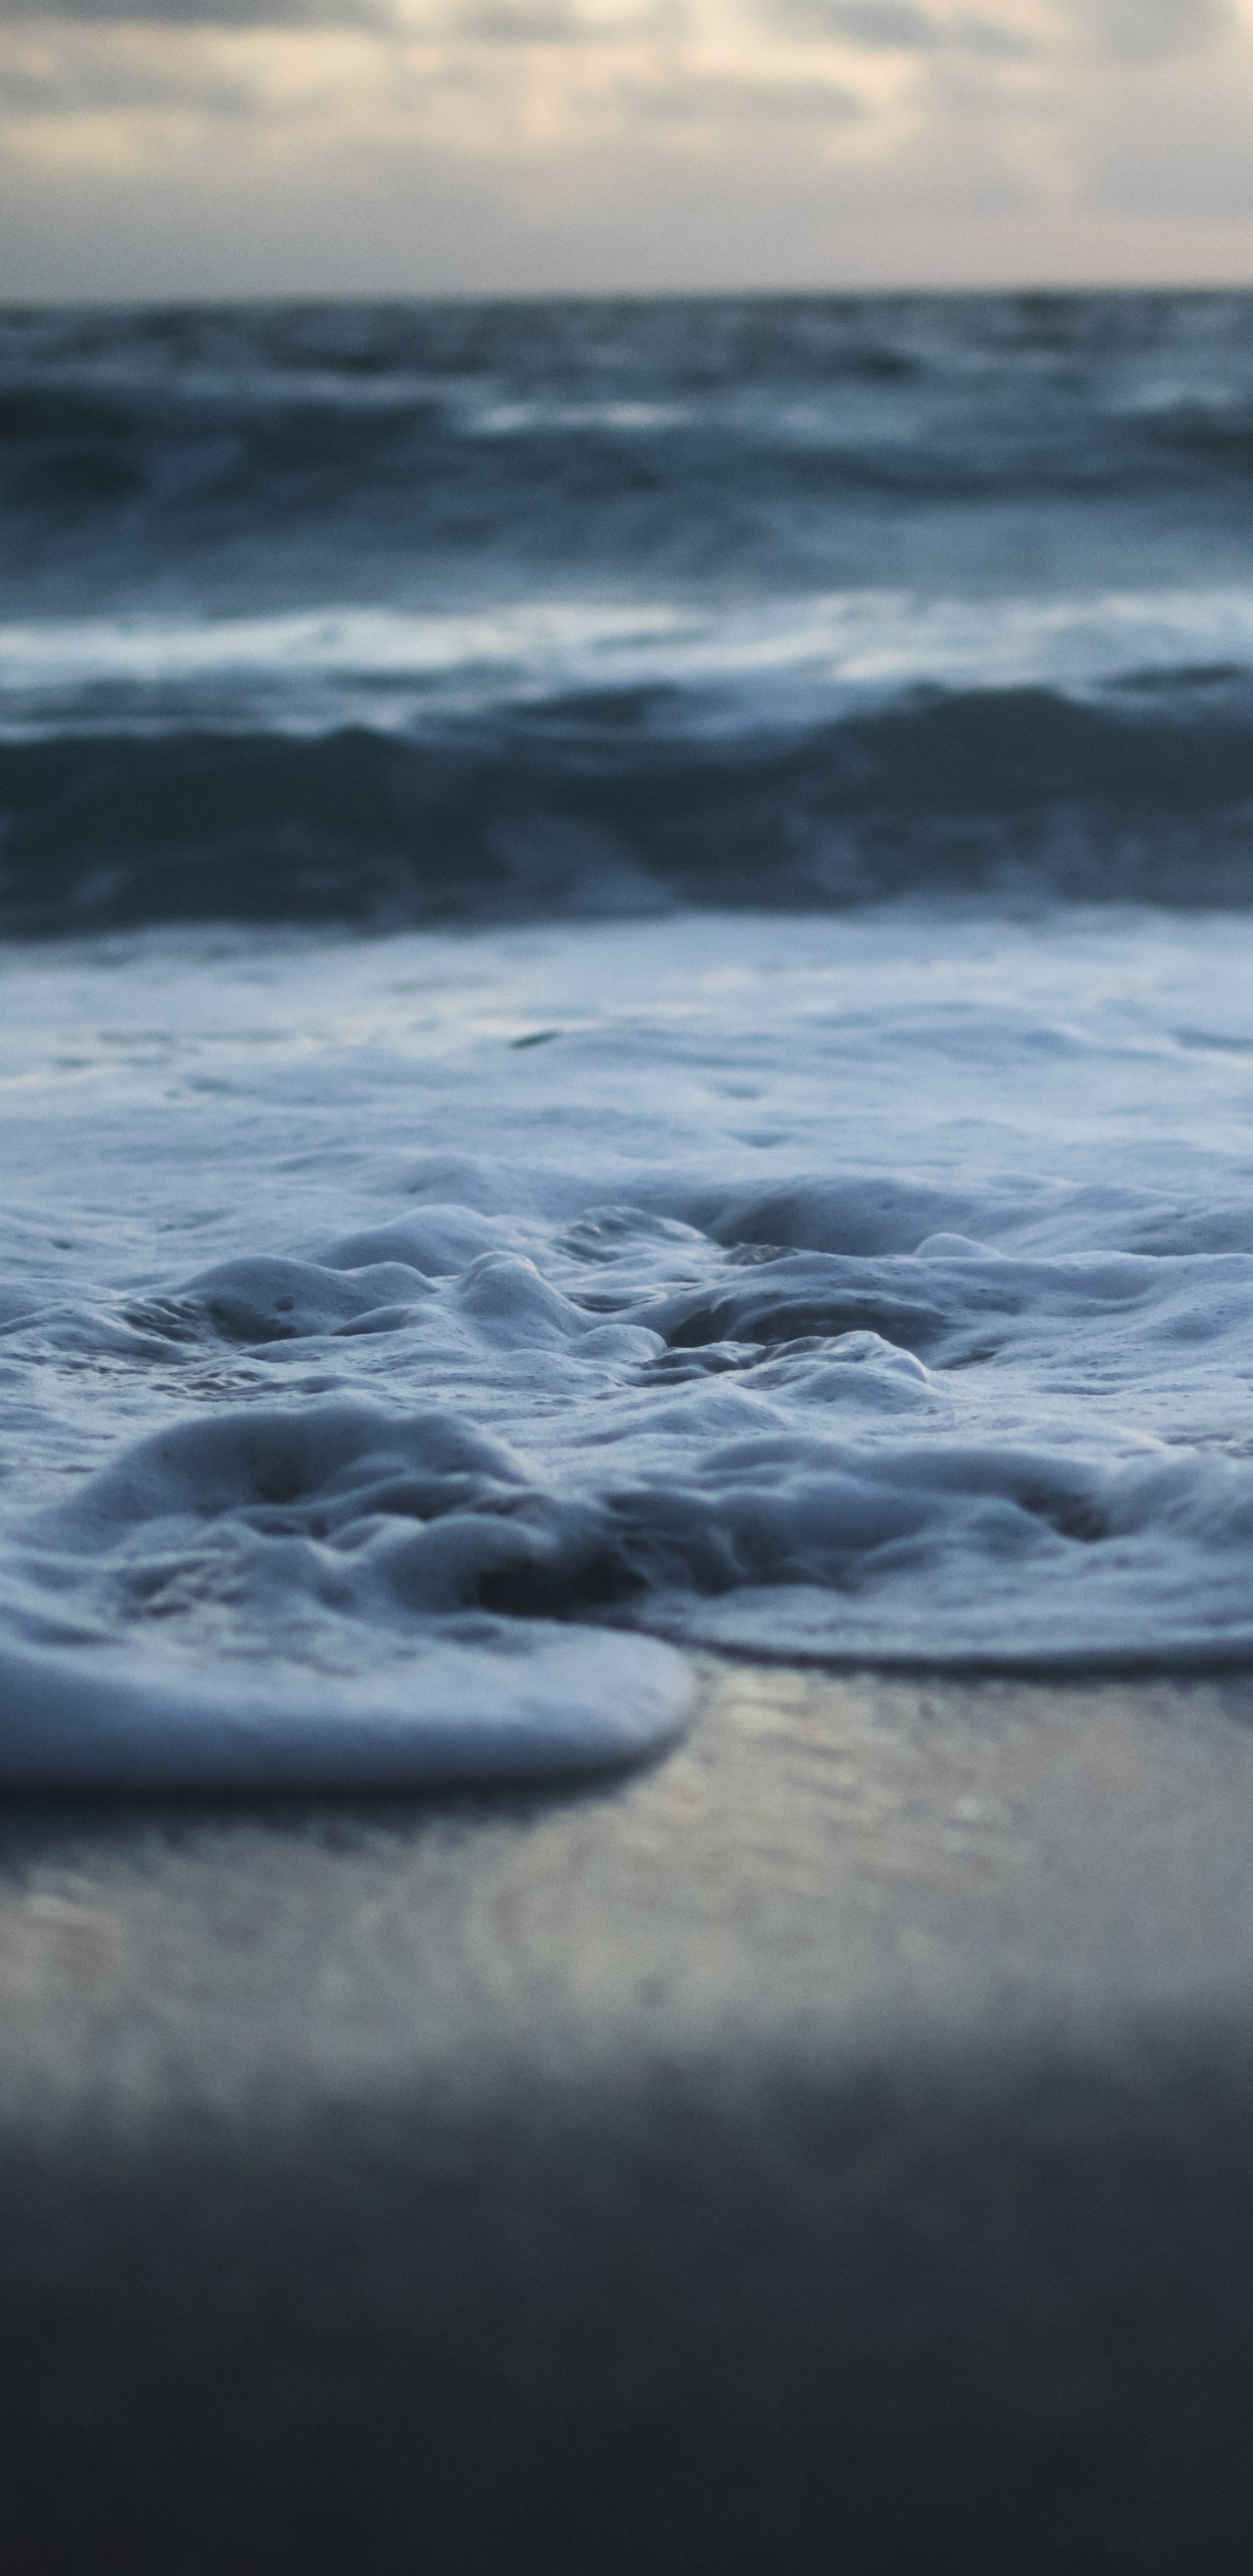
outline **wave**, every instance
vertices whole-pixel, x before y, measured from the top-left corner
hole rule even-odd
[[[788,730],[682,727],[662,690],[591,692],[452,720],[418,738],[353,726],[306,738],[275,730],[119,732],[0,743],[0,926],[18,936],[194,920],[432,924],[640,912],[675,904],[797,908],[868,902],[905,893],[1059,894],[1070,899],[1242,904],[1253,898],[1253,693],[1246,673],[1216,668],[1141,675],[1099,695],[1073,696],[1045,687],[912,691],[891,704]]]
[[[539,596],[463,602],[453,609],[339,602],[238,616],[122,615],[26,619],[0,624],[0,737],[97,732],[122,721],[147,732],[180,725],[246,732],[267,725],[308,735],[353,722],[398,732],[424,724],[438,704],[489,716],[500,705],[646,689],[675,729],[737,731],[789,726],[880,706],[909,686],[984,688],[1041,685],[1070,692],[1116,687],[1180,694],[1203,676],[1233,679],[1253,660],[1253,591],[1246,585],[960,597],[883,587],[751,596],[727,604],[674,596]]]
[[[0,514],[8,581],[36,600],[129,595],[168,583],[171,565],[209,567],[223,597],[281,600],[296,557],[358,573],[367,591],[397,570],[464,568],[469,554],[504,566],[657,567],[669,579],[759,580],[866,571],[883,548],[909,562],[899,523],[929,522],[929,548],[968,549],[972,524],[991,509],[1046,515],[1075,563],[1130,512],[1137,549],[1147,526],[1182,517],[1194,544],[1202,521],[1212,542],[1240,529],[1253,458],[1253,299],[1236,294],[721,298],[460,305],[357,305],[0,313]]]

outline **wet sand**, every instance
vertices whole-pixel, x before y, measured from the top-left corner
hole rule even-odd
[[[961,2568],[969,2576],[1198,2576],[1247,2566],[1253,2505],[1253,1681],[937,1684],[708,1662],[691,1738],[651,1771],[570,1795],[270,1807],[9,1805],[0,1819],[0,2286],[6,2393],[0,2442],[6,2568],[187,2576],[433,2571],[445,2576],[740,2576],[740,2572]]]

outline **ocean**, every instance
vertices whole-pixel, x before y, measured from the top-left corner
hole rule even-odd
[[[689,1709],[693,1651],[951,1672],[1203,1670],[1253,1657],[1253,295],[1156,293],[9,310],[0,315],[0,1059],[5,1173],[0,1320],[0,1783],[18,1787],[323,1788],[579,1774],[664,1748]]]

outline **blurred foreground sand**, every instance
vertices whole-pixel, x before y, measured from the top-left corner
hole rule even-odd
[[[740,2576],[742,2572],[958,2568],[1012,2576],[1246,2569],[1253,2542],[1253,1682],[970,1683],[843,1677],[707,1660],[700,1717],[686,1745],[648,1772],[568,1795],[247,1806],[9,1806],[0,1824],[0,2297],[6,2388],[0,2443],[6,2567],[173,2576],[401,2576]]]

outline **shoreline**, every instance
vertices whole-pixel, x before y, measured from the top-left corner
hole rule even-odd
[[[1242,2568],[1253,2496],[1246,2418],[1253,2389],[1253,1904],[1253,1680],[1027,1683],[830,1675],[702,1657],[699,1715],[688,1742],[641,1773],[567,1792],[266,1805],[7,1806],[0,1817],[0,2303],[11,2393],[1,2445],[11,2565],[152,2575],[434,2567],[458,2576],[747,2576],[784,2555],[799,2570],[959,2567],[1004,2576]]]

